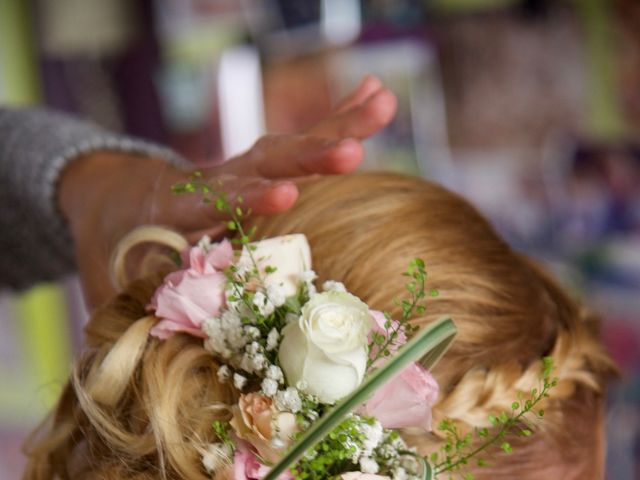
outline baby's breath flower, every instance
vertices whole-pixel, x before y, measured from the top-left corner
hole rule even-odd
[[[399,467],[393,470],[393,480],[407,480],[408,476],[406,471],[403,467]]]
[[[241,391],[243,389],[247,382],[247,378],[237,373],[236,372],[233,376],[233,380],[235,388]]]
[[[255,341],[254,341],[246,347],[246,352],[251,355],[255,355],[261,352],[262,347],[261,347],[259,343]],[[258,337],[254,337],[257,338],[259,337],[259,331],[257,328],[253,327],[248,327],[251,328],[256,328],[254,329],[258,331]]]
[[[322,287],[324,291],[328,291],[347,292],[347,290],[343,283],[337,281],[329,280],[324,282]]]
[[[227,348],[225,341],[225,335],[221,325],[221,319],[214,317],[208,318],[203,322],[202,329],[208,337],[204,344],[205,349],[216,354],[222,354]]]
[[[254,340],[260,338],[260,331],[257,327],[250,325],[244,327],[244,332],[247,338]]]
[[[229,286],[225,291],[225,299],[228,309],[239,313],[244,306],[244,304],[240,298],[243,295],[244,291],[243,287],[239,285]]]
[[[257,373],[258,372],[263,371],[267,364],[267,359],[262,353],[258,353],[252,357],[252,361],[253,371]]]
[[[222,313],[220,318],[221,328],[227,333],[231,331],[239,329],[242,325],[240,317],[236,311],[227,310]]]
[[[399,436],[395,436],[391,443],[391,444],[394,449],[399,450],[414,450],[409,448],[408,448],[406,444],[403,439]]]
[[[237,329],[226,332],[226,340],[231,348],[237,351],[243,348],[247,344],[247,339],[244,330],[241,328],[237,328]]]
[[[271,351],[277,348],[280,335],[276,328],[272,328],[267,337],[267,341],[266,348],[267,351]]]
[[[269,285],[267,288],[267,295],[272,304],[276,307],[280,307],[285,303],[286,299],[285,292],[282,286],[278,285]]]
[[[361,456],[361,449],[358,443],[351,438],[347,438],[343,444],[346,450],[351,452],[351,461],[357,464]]]
[[[286,324],[293,323],[291,322],[296,322],[299,320],[299,316],[291,312],[290,312],[285,315],[285,320]]]
[[[218,380],[222,383],[226,382],[230,377],[232,373],[230,368],[226,365],[223,365],[218,369],[217,374]]]
[[[306,283],[307,289],[310,297],[316,294],[316,288],[313,282],[317,277],[316,273],[312,270],[307,270],[302,272],[300,276],[301,280]]]
[[[253,270],[253,266],[249,264],[245,264],[241,262],[236,264],[235,277],[241,282],[245,281],[251,274]]]
[[[275,309],[274,305],[268,297],[263,293],[263,292],[259,291],[254,294],[253,300],[253,304],[257,307],[258,311],[262,316],[267,317],[273,313]]]
[[[209,317],[204,320],[202,324],[202,328],[204,332],[210,337],[220,336],[222,332],[221,323],[220,319],[216,317]]]
[[[278,391],[278,382],[274,380],[269,378],[265,378],[261,383],[261,387],[263,394],[269,397],[273,397]]]
[[[312,270],[306,270],[300,274],[300,277],[303,282],[307,282],[308,283],[312,282],[317,278],[317,274]]]
[[[384,443],[384,444],[380,446],[376,449],[376,453],[381,457],[387,460],[393,459],[394,458],[398,456],[397,450],[387,443]]]
[[[276,405],[279,410],[285,411],[289,411],[293,413],[299,412],[302,408],[302,402],[297,389],[289,387],[285,390],[281,390],[277,392],[275,399]]]
[[[362,473],[374,474],[378,473],[379,469],[378,463],[373,459],[369,457],[361,457],[359,463]]]
[[[384,433],[383,428],[379,421],[376,421],[372,424],[362,423],[358,425],[358,429],[364,439],[362,447],[363,449],[363,455],[367,456],[371,455],[373,451],[382,442]]]
[[[239,364],[240,369],[241,369],[249,373],[253,373],[254,370],[253,365],[252,357],[250,354],[246,353],[241,357]]]
[[[284,381],[284,377],[281,368],[275,365],[271,365],[267,368],[266,373],[266,378],[272,379],[278,383],[283,383]]]

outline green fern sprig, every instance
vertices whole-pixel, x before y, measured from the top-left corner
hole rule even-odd
[[[500,449],[509,454],[514,450],[507,439],[507,434],[515,432],[516,435],[526,437],[533,435],[534,431],[529,422],[528,417],[532,414],[539,418],[544,417],[544,410],[536,408],[542,400],[549,396],[549,391],[557,385],[557,378],[551,378],[553,363],[551,357],[543,357],[542,386],[531,390],[529,399],[512,402],[510,412],[503,411],[497,415],[490,415],[488,419],[494,431],[488,428],[477,429],[461,437],[455,424],[449,420],[443,420],[438,428],[446,434],[445,442],[440,453],[436,452],[429,458],[433,466],[435,478],[446,472],[454,472],[469,464],[472,459],[476,458],[475,463],[478,467],[486,466],[486,460],[477,456],[490,447],[500,442]],[[466,480],[472,480],[476,477],[471,473],[465,473],[462,478]],[[472,448],[473,440],[482,440],[478,446]]]

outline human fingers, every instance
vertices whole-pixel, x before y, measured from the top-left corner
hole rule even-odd
[[[214,201],[205,203],[202,195],[196,193],[175,195],[171,193],[166,188],[156,199],[151,220],[153,224],[170,225],[181,232],[193,232],[218,227],[220,223],[230,219],[232,211],[239,207],[245,212],[249,211],[258,215],[268,215],[285,211],[291,207],[298,197],[298,189],[291,181],[275,181],[267,179],[254,177],[238,177],[230,175],[225,175],[211,179],[208,183],[212,191],[205,195]],[[220,210],[216,208],[214,200],[218,197],[224,197],[227,201],[227,208]]]
[[[333,111],[336,113],[342,113],[349,109],[359,105],[375,92],[382,88],[382,82],[376,77],[372,75],[366,75],[362,80],[355,90],[337,104]]]
[[[240,176],[247,175],[259,176],[272,179],[303,176],[313,174],[336,174],[345,173],[355,170],[362,160],[363,156],[363,149],[361,144],[358,140],[350,138],[333,140],[309,135],[269,135],[261,138],[247,153],[211,170],[215,172]]]
[[[391,91],[385,88],[381,88],[367,97],[364,101],[356,105],[331,115],[307,131],[311,135],[330,138],[352,138],[363,139],[372,135],[388,124],[395,114],[397,106],[397,99]]]

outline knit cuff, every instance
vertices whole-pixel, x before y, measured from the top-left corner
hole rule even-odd
[[[99,127],[69,116],[38,109],[0,109],[0,202],[4,205],[0,210],[0,249],[0,284],[19,289],[24,288],[37,281],[52,280],[72,271],[74,267],[73,244],[68,227],[57,206],[57,187],[62,172],[69,164],[83,155],[97,151],[123,152],[163,159],[173,165],[186,167],[189,163],[172,151],[149,142],[109,133]]]

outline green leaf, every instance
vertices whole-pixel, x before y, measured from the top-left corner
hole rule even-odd
[[[417,257],[412,260],[411,265],[419,269],[423,269],[425,268],[425,264],[424,262],[421,258]]]
[[[423,468],[422,470],[423,474],[422,479],[425,480],[432,480],[433,476],[433,471],[431,466],[423,457],[422,462]]]
[[[310,449],[322,441],[327,434],[343,421],[345,417],[368,399],[378,388],[396,375],[411,363],[418,360],[426,368],[431,368],[441,357],[449,347],[457,332],[455,325],[448,317],[435,322],[422,331],[396,352],[395,356],[373,372],[360,386],[312,425],[309,429],[270,471],[265,477],[265,480],[275,480],[282,473],[294,464]]]

